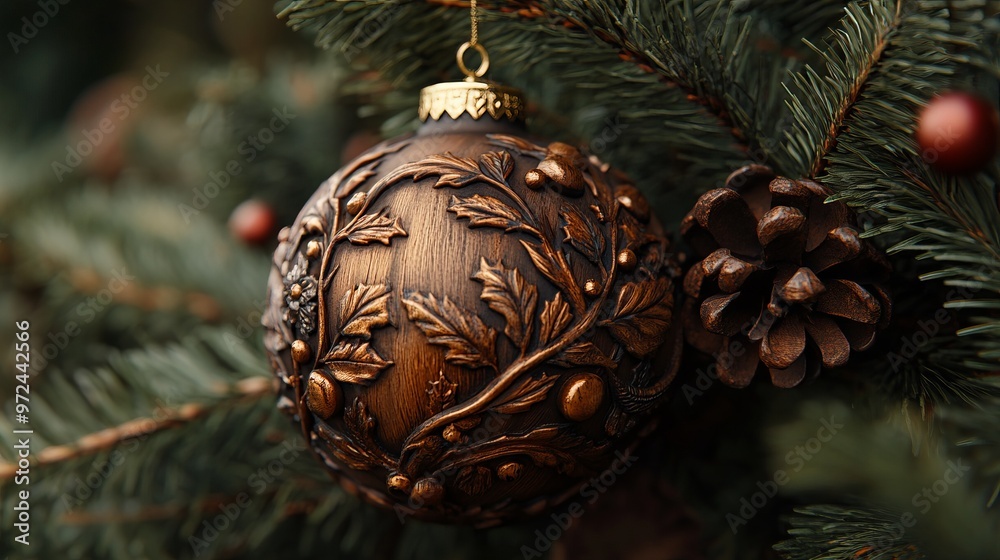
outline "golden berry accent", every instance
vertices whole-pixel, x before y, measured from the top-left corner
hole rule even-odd
[[[325,420],[339,412],[342,402],[342,393],[337,383],[328,379],[322,372],[314,371],[309,375],[307,394],[307,405],[310,411]]]
[[[566,418],[576,421],[583,421],[593,416],[602,405],[604,393],[604,381],[598,376],[591,373],[581,373],[573,376],[565,383],[560,392],[560,410]]]
[[[293,360],[298,363],[304,363],[310,359],[311,355],[311,348],[304,340],[295,340],[291,346],[291,352]]]

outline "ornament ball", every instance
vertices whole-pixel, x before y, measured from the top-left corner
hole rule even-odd
[[[1000,121],[995,108],[979,96],[963,92],[949,92],[932,99],[919,115],[916,136],[923,159],[933,167],[944,172],[954,174],[971,174],[981,171],[995,156],[1000,135]]]
[[[523,127],[524,98],[518,91],[488,82],[462,81],[432,85],[422,90],[418,112],[426,122],[415,134],[386,141],[353,158],[321,185],[279,241],[269,282],[268,303],[262,320],[272,368],[280,381],[278,405],[298,427],[333,476],[351,492],[400,516],[486,527],[539,514],[577,495],[582,486],[626,455],[658,422],[653,409],[666,399],[679,364],[681,333],[674,321],[677,267],[669,241],[639,190],[624,174],[564,143],[537,139]]]
[[[231,233],[237,238],[250,245],[262,245],[270,241],[275,231],[276,219],[274,211],[268,204],[258,200],[250,199],[237,206],[231,214],[228,223]]]

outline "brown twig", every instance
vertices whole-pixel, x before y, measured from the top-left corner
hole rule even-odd
[[[910,170],[904,170],[904,174],[916,185],[928,193],[933,199],[935,206],[944,214],[948,216],[960,224],[963,230],[971,237],[976,240],[985,248],[990,252],[993,258],[1000,262],[1000,252],[994,247],[993,243],[982,229],[976,225],[968,221],[965,216],[959,213],[954,205],[943,199],[940,193],[929,185],[923,179]]]
[[[827,156],[835,147],[840,133],[848,114],[856,103],[869,77],[881,59],[889,42],[889,36],[900,24],[902,2],[897,2],[895,14],[893,20],[884,33],[877,38],[877,43],[861,73],[856,77],[848,96],[841,104],[831,123],[822,147],[815,157],[810,168],[809,177],[815,178],[823,171],[828,163]]]
[[[201,403],[189,403],[177,407],[160,409],[153,417],[139,418],[83,436],[71,444],[50,446],[40,451],[36,456],[32,466],[44,466],[107,450],[127,441],[145,437],[151,434],[182,425],[202,417],[214,409],[214,405]],[[240,381],[231,386],[226,387],[226,392],[236,394],[241,401],[272,394],[274,390],[274,379],[262,377],[252,377]],[[17,464],[0,463],[0,481],[13,478],[18,468]]]
[[[239,495],[216,494],[207,497],[192,505],[177,504],[163,505],[151,505],[145,506],[134,512],[110,511],[95,512],[89,511],[71,511],[61,516],[60,520],[65,524],[79,526],[83,525],[114,524],[143,522],[154,521],[173,518],[193,511],[201,513],[210,514],[219,511],[222,506],[237,502]],[[303,500],[286,504],[283,509],[284,516],[303,515],[313,512],[319,501]],[[273,490],[266,493],[266,497],[273,498],[278,492]]]
[[[223,313],[223,307],[211,296],[202,292],[185,292],[170,286],[139,286],[135,281],[123,282],[121,289],[114,293],[115,302],[133,306],[146,310],[161,310],[183,308],[192,314],[208,322],[218,321]],[[69,271],[69,282],[73,289],[83,294],[90,295],[97,294],[108,287],[111,281],[92,268],[84,267],[75,267]]]

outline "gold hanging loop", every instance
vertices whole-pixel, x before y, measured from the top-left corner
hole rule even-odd
[[[462,44],[459,48],[456,54],[456,59],[458,67],[466,77],[466,81],[472,82],[481,77],[484,76],[490,65],[488,53],[485,48],[478,40],[478,15],[477,0],[470,0],[470,40]],[[467,67],[463,58],[470,47],[480,55],[481,61],[479,67],[474,71]]]
[[[474,81],[475,79],[484,75],[488,69],[490,64],[488,53],[482,44],[469,42],[462,43],[456,55],[456,60],[459,67],[462,72],[466,77],[466,81]],[[481,62],[479,66],[476,70],[472,70],[465,65],[464,56],[469,48],[473,49],[481,56]]]

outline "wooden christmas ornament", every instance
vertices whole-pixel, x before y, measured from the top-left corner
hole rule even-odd
[[[345,166],[320,187],[292,225],[281,233],[269,284],[266,344],[274,370],[281,381],[279,407],[292,417],[330,470],[346,485],[371,502],[417,518],[490,525],[540,512],[572,495],[587,478],[603,471],[652,424],[648,414],[664,395],[676,371],[680,336],[673,320],[675,267],[666,237],[639,191],[621,174],[567,144],[527,137],[521,124],[525,102],[517,91],[490,83],[467,81],[430,86],[421,93],[419,113],[426,122],[415,135],[382,143]]]

